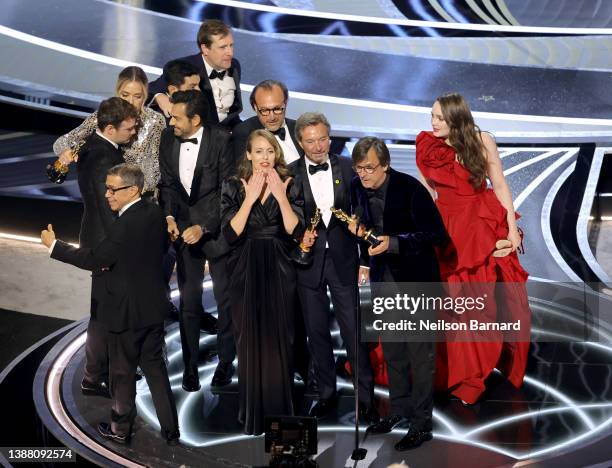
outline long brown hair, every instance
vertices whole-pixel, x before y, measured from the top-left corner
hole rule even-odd
[[[284,157],[282,149],[273,134],[267,130],[263,129],[258,129],[251,132],[247,140],[246,149],[244,156],[238,168],[238,178],[248,181],[253,173],[252,162],[247,157],[247,151],[249,154],[252,150],[252,143],[255,138],[262,137],[271,144],[274,149],[275,155],[274,168],[283,182],[290,176]]]
[[[485,180],[487,165],[485,153],[485,148],[482,140],[480,128],[475,124],[469,106],[463,97],[457,93],[450,93],[439,97],[435,100],[440,104],[443,117],[449,127],[449,133],[448,140],[450,144],[455,150],[460,163],[470,172],[470,182],[475,189],[480,188]]]

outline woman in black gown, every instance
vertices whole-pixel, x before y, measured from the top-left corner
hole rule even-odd
[[[246,155],[239,168],[239,175],[223,182],[221,204],[223,234],[233,248],[230,254],[228,268],[232,275],[230,281],[232,316],[235,332],[239,364],[238,369],[240,404],[239,421],[243,423],[247,434],[261,434],[264,430],[264,415],[293,415],[292,394],[293,371],[292,367],[293,321],[296,296],[296,284],[294,268],[288,256],[288,249],[292,247],[291,236],[302,230],[302,203],[289,189],[291,181],[279,144],[273,135],[265,130],[255,130],[248,138]]]

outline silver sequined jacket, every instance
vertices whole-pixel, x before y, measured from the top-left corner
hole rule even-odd
[[[138,165],[145,175],[144,191],[155,191],[160,178],[159,161],[159,146],[161,134],[165,127],[165,120],[161,114],[149,108],[144,107],[141,114],[141,124],[135,141],[129,147],[123,147],[123,153],[125,161],[131,164]],[[84,120],[80,126],[57,139],[53,146],[53,151],[57,155],[72,147],[81,140],[90,136],[97,129],[97,112],[94,112]]]

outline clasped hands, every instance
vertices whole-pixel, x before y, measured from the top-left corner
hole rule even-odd
[[[185,243],[191,245],[197,243],[202,237],[206,232],[200,225],[195,225],[191,226],[184,230],[182,234],[180,232],[177,225],[175,220],[172,218],[167,218],[167,230],[169,234],[172,241],[177,241],[181,236]]]
[[[245,202],[252,206],[257,200],[261,198],[266,189],[270,192],[279,203],[287,199],[286,190],[292,178],[288,178],[283,182],[275,169],[272,168],[268,170],[256,170],[247,182],[245,179],[241,179],[245,192]]]

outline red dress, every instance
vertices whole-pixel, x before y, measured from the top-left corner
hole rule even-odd
[[[486,187],[485,182],[477,191],[469,182],[470,173],[456,160],[454,149],[446,144],[443,138],[437,138],[429,132],[421,132],[416,139],[416,159],[418,168],[426,178],[434,181],[438,197],[436,203],[451,240],[446,249],[438,251],[442,281],[452,283],[484,283],[507,282],[512,290],[504,307],[513,319],[521,318],[523,335],[527,341],[530,324],[530,313],[525,285],[528,274],[520,265],[516,252],[501,258],[492,257],[496,241],[508,236],[507,211],[500,203],[492,189]],[[521,386],[525,372],[529,342],[503,342],[503,332],[494,335],[494,342],[457,342],[439,343],[437,351],[436,388],[447,390],[465,402],[474,403],[485,390],[484,380],[496,367],[505,374],[511,383],[517,388]],[[487,310],[483,312],[494,321],[498,310]]]

